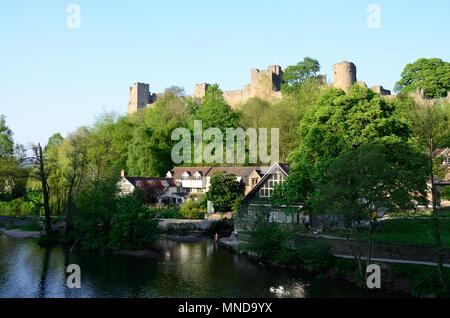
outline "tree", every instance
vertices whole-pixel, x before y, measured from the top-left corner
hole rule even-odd
[[[234,175],[220,173],[214,174],[211,179],[211,184],[206,197],[213,203],[215,212],[229,212],[236,208],[236,207],[243,195],[243,190],[240,184],[236,179]]]
[[[428,110],[428,141],[429,147],[428,162],[429,160],[428,168],[428,172],[430,179],[431,185],[432,207],[432,219],[434,238],[435,248],[439,278],[444,291],[444,292],[448,292],[448,288],[446,280],[444,274],[444,252],[442,244],[440,225],[438,213],[437,191],[435,182],[435,178],[434,147],[434,143],[433,139],[434,135],[433,124],[433,111],[430,107]]]
[[[12,139],[13,134],[6,124],[6,122],[5,118],[2,114],[0,117],[0,158],[4,158],[4,157],[13,155],[14,147],[13,137]]]
[[[233,111],[229,105],[224,100],[222,91],[219,88],[217,84],[215,84],[208,87],[206,94],[202,101],[201,105],[195,115],[195,119],[203,121],[203,129],[212,128],[220,128],[224,133],[226,128],[233,128],[237,127],[239,120],[239,115]]]
[[[380,212],[385,211],[393,212],[413,208],[419,203],[423,204],[427,202],[427,174],[426,170],[427,160],[425,155],[403,144],[384,145],[380,144],[367,144],[354,149],[342,152],[329,166],[324,174],[324,182],[318,186],[311,200],[314,212],[319,214],[334,213],[341,215],[348,221],[351,229],[356,229],[358,221],[368,221],[367,266],[371,264],[374,226]],[[357,255],[359,262],[361,261],[361,254]],[[361,265],[360,266],[361,274],[363,273]]]
[[[292,92],[305,83],[308,79],[315,78],[320,70],[320,65],[318,61],[309,57],[305,57],[303,61],[298,62],[297,64],[286,67],[284,72],[282,90],[285,92]]]
[[[285,187],[290,188],[292,193],[296,193],[297,199],[302,200],[308,208],[308,199],[314,191],[314,187],[322,182],[326,169],[333,159],[337,157],[344,151],[357,148],[363,145],[372,143],[389,145],[390,144],[417,143],[412,133],[411,124],[397,113],[395,107],[370,90],[359,86],[353,86],[347,95],[341,90],[331,89],[325,90],[320,96],[314,106],[309,109],[300,121],[299,130],[299,147],[290,155],[291,167],[290,176]]]
[[[61,215],[65,208],[64,209],[66,190],[66,183],[63,174],[62,164],[60,156],[60,151],[61,145],[64,141],[64,139],[58,132],[49,138],[47,144],[44,148],[44,155],[46,159],[46,168],[48,176],[47,180],[49,184],[49,186],[52,190],[50,198],[50,204],[51,208],[57,215]]]
[[[189,115],[189,109],[183,100],[171,94],[164,96],[156,102],[155,106],[142,112],[142,118],[134,118],[132,136],[129,142],[127,165],[128,173],[143,176],[164,176],[168,170],[172,168],[171,150],[173,146],[176,142],[171,139],[172,131],[176,128],[187,126],[187,118]]]
[[[61,167],[66,187],[66,213],[65,234],[69,234],[74,228],[75,204],[76,197],[78,196],[84,177],[88,163],[88,149],[90,133],[86,127],[81,127],[67,137],[62,144],[60,148]],[[96,175],[95,179],[98,179],[98,175]]]
[[[164,92],[164,94],[173,94],[173,95],[178,97],[182,97],[186,95],[185,90],[183,87],[173,85],[168,87],[167,87]]]
[[[438,58],[429,58],[431,59],[421,58],[414,62],[406,65],[401,75],[401,79],[396,83],[395,90],[398,92],[406,94],[410,92],[414,92],[419,88],[423,89],[427,98],[436,98],[445,97],[450,90],[450,63],[444,61]]]
[[[46,163],[42,148],[39,142],[38,144],[31,147],[33,154],[31,157],[25,158],[25,164],[33,166],[32,173],[32,177],[39,180],[41,188],[40,190],[42,195],[42,204],[35,202],[34,203],[44,208],[44,226],[46,235],[50,236],[52,233],[51,214],[50,203],[50,188],[47,179]]]
[[[187,219],[203,219],[207,211],[207,200],[206,196],[201,196],[203,197],[198,198],[198,200],[189,199],[181,206],[180,211],[181,215]]]

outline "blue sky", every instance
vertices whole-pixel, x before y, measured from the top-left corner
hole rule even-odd
[[[61,1],[52,0],[2,1],[0,8],[0,114],[7,116],[7,123],[14,132],[16,141],[21,143],[36,142],[45,143],[54,132],[66,134],[79,126],[89,124],[104,111],[127,112],[128,86],[136,81],[150,83],[151,91],[158,92],[173,84],[182,86],[191,94],[195,82],[218,82],[223,89],[237,89],[250,82],[250,68],[264,68],[270,64],[291,65],[308,56],[318,59],[322,66],[322,72],[331,77],[332,64],[344,60],[352,61],[358,66],[358,79],[366,81],[369,86],[380,84],[391,90],[405,65],[421,57],[438,57],[450,61],[449,21],[450,0],[423,1],[413,0],[384,1],[379,0],[303,1],[276,0],[176,1],[129,1],[83,0]],[[81,9],[81,29],[67,29],[67,6],[72,3],[78,4]],[[373,3],[381,7],[381,29],[372,29],[367,27],[367,7]]]

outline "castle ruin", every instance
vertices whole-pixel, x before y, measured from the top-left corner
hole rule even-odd
[[[242,89],[236,90],[224,91],[223,94],[224,99],[231,107],[236,108],[243,104],[252,98],[259,98],[265,101],[273,101],[281,98],[281,87],[283,79],[283,71],[280,65],[271,65],[265,70],[251,69],[251,82]],[[333,65],[333,81],[330,85],[348,92],[352,85],[359,85],[367,87],[365,82],[357,80],[357,69],[354,63],[345,61]],[[161,94],[151,93],[149,84],[141,83],[137,82],[130,87],[128,110],[129,114],[150,106],[156,101]],[[211,85],[207,83],[195,84],[193,98],[200,101],[205,97],[208,87]],[[384,89],[380,84],[371,88],[377,94],[388,97],[393,96],[389,90]],[[421,99],[418,93],[410,96]],[[450,93],[448,98],[450,99]]]
[[[277,65],[270,65],[267,70],[251,69],[251,82],[242,89],[238,90],[224,91],[223,94],[224,99],[231,107],[235,108],[252,98],[257,97],[267,101],[272,101],[281,98],[281,88],[283,73],[281,66]],[[149,84],[141,83],[137,82],[130,87],[128,109],[128,114],[130,114],[147,107],[155,102],[160,94],[151,94]],[[206,83],[201,83],[199,84],[195,84],[193,97],[197,100],[203,99],[210,84]]]
[[[134,113],[140,109],[146,108],[150,104],[154,103],[158,95],[150,93],[150,84],[136,82],[131,86],[129,88],[128,114]]]

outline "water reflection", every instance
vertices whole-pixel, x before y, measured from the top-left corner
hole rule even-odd
[[[49,248],[39,247],[33,240],[17,240],[0,236],[0,297],[332,297],[365,296],[365,292],[348,286],[338,285],[324,281],[308,280],[294,273],[270,267],[262,267],[243,256],[232,253],[215,242],[207,240],[193,243],[180,243],[163,239],[159,243],[160,253],[147,257],[101,255],[77,251],[69,254],[66,249],[60,246]],[[81,289],[67,289],[65,268],[70,264],[78,264],[81,269]]]

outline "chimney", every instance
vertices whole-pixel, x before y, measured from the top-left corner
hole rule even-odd
[[[125,177],[126,175],[126,173],[124,169],[122,169],[120,175],[122,176],[120,177]]]

